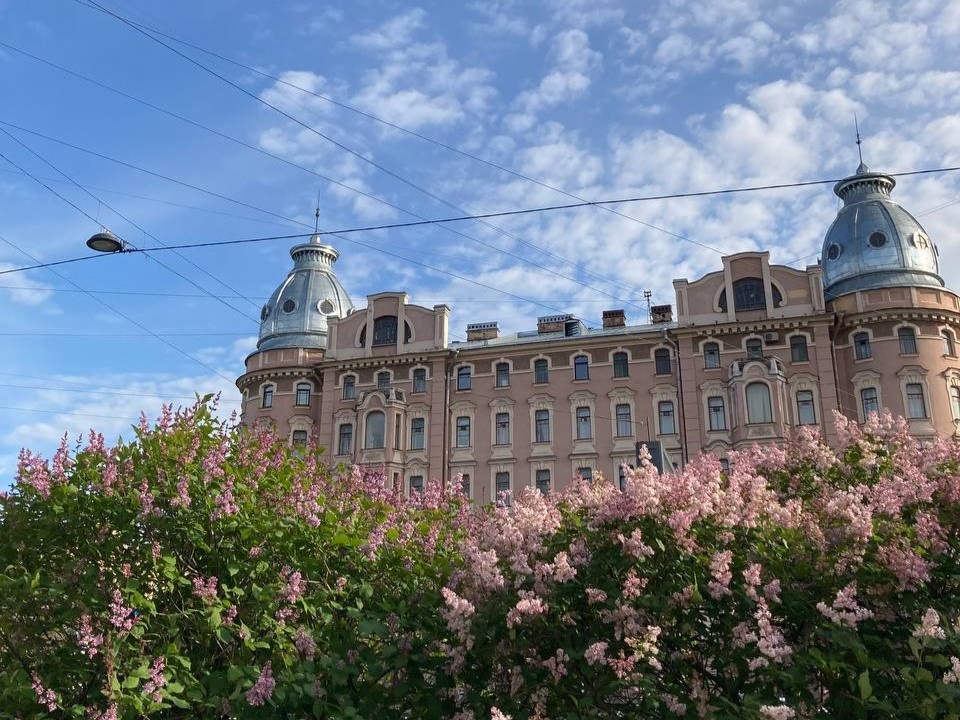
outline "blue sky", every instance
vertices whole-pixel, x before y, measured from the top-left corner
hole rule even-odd
[[[0,194],[0,270],[89,255],[83,241],[103,224],[138,248],[308,232],[318,196],[323,230],[567,203],[572,195],[590,201],[843,177],[858,165],[852,117],[859,116],[867,164],[891,172],[960,165],[960,1],[770,3],[762,0],[679,0],[643,3],[612,0],[315,3],[304,2],[96,0],[102,8],[166,35],[167,47],[82,0],[0,0]],[[99,257],[50,269],[0,274],[0,388],[0,486],[12,476],[21,445],[48,452],[66,430],[73,437],[93,426],[113,437],[128,433],[141,409],[154,417],[164,401],[187,403],[195,392],[222,392],[225,413],[238,406],[233,382],[255,342],[259,307],[290,268],[287,240],[211,248]],[[569,311],[596,325],[603,309],[623,307],[633,322],[644,322],[646,288],[656,303],[673,303],[672,280],[718,270],[721,254],[768,248],[774,262],[803,266],[815,262],[838,203],[827,185],[808,188],[618,205],[619,214],[591,208],[435,227],[360,233],[328,238],[342,253],[336,270],[358,306],[370,292],[404,289],[421,305],[451,304],[453,337],[462,337],[466,323],[498,319],[504,331],[531,327],[538,315]],[[917,216],[940,247],[946,283],[960,289],[960,174],[949,173],[903,178],[894,197]],[[187,41],[281,81],[203,53],[178,41]]]

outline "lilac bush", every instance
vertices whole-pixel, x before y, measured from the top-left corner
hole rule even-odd
[[[72,450],[66,441],[49,461],[24,451],[14,491],[0,499],[0,718],[251,718],[258,717],[515,719],[604,718],[960,718],[960,448],[951,440],[915,442],[903,420],[875,416],[864,426],[839,418],[840,450],[832,451],[807,429],[785,445],[732,453],[729,473],[710,457],[699,458],[682,472],[660,476],[649,464],[628,472],[623,491],[599,478],[548,496],[527,489],[500,506],[479,508],[435,482],[410,499],[387,485],[382,471],[325,467],[322,448],[295,449],[269,432],[234,430],[201,403],[188,411],[166,411],[153,426],[143,420],[133,442],[108,448],[96,432]]]

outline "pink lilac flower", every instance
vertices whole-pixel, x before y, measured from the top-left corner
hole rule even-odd
[[[771,705],[765,705],[760,707],[759,711],[762,717],[772,720],[790,720],[796,717],[795,711],[791,708],[785,705],[769,706]]]
[[[494,706],[495,707],[491,707],[491,720],[512,720],[512,716],[506,714],[502,712]]]
[[[871,611],[860,606],[856,599],[857,590],[856,583],[850,583],[838,592],[832,604],[828,606],[822,602],[816,603],[817,610],[825,617],[839,624],[854,628],[860,622],[874,616]]]
[[[654,555],[654,550],[643,542],[640,530],[636,528],[628,538],[619,533],[616,538],[620,543],[625,553],[637,559],[641,559],[646,557],[650,557]]]
[[[114,590],[112,596],[112,600],[110,604],[111,616],[110,621],[114,628],[122,632],[128,632],[136,622],[137,618],[132,608],[124,603],[122,596],[119,590]]]
[[[31,677],[32,679],[32,686],[36,695],[38,703],[46,707],[48,711],[53,712],[58,708],[56,693],[50,689],[44,687],[38,675],[34,672]]]
[[[547,605],[541,598],[537,597],[532,593],[521,591],[521,598],[514,607],[508,614],[506,619],[507,627],[511,628],[523,621],[526,618],[532,618],[544,614],[547,609]]]
[[[927,638],[941,640],[946,638],[945,632],[940,625],[940,615],[932,608],[928,608],[924,615],[920,625],[915,628],[912,634],[914,638]]]
[[[86,654],[88,658],[93,658],[98,652],[104,641],[104,637],[102,633],[94,632],[89,615],[84,614],[81,617],[77,641],[79,648]]]
[[[145,683],[143,689],[144,694],[155,702],[160,702],[162,698],[162,694],[161,690],[166,684],[166,679],[163,672],[165,667],[165,658],[161,656],[155,659],[151,665],[149,672],[149,678]]]
[[[602,664],[606,661],[606,652],[608,647],[608,643],[602,641],[591,644],[584,653],[584,658],[589,665]]]
[[[106,710],[102,712],[95,708],[87,708],[87,716],[88,720],[118,720],[118,709],[116,703],[111,703]]]
[[[257,680],[254,684],[247,692],[245,697],[249,705],[256,707],[263,706],[272,696],[276,683],[273,677],[271,663],[267,662],[263,667]]]
[[[308,660],[313,660],[316,650],[316,645],[314,640],[310,634],[306,632],[303,628],[299,628],[294,640],[294,643],[300,656]]]
[[[218,578],[215,576],[205,578],[198,576],[192,578],[193,588],[193,594],[205,601],[212,601],[216,599],[217,595]]]
[[[290,566],[284,566],[282,570],[282,577],[286,583],[278,595],[287,602],[292,604],[297,602],[305,592],[306,584],[302,577],[301,571],[291,571]]]
[[[668,694],[665,694],[661,696],[668,710],[674,714],[680,716],[686,715],[687,705],[679,701],[679,699],[672,695]]]
[[[640,597],[648,582],[647,578],[638,577],[632,568],[628,573],[627,579],[624,581],[623,592],[624,597],[628,599],[635,599]]]
[[[951,664],[951,670],[944,674],[943,681],[945,684],[960,683],[960,659],[955,656],[951,656],[950,660]]]
[[[607,598],[607,594],[602,590],[588,587],[586,590],[587,599],[589,604],[595,604],[605,602]]]
[[[718,599],[727,595],[732,595],[729,587],[732,577],[732,573],[730,569],[730,565],[732,561],[732,552],[729,550],[715,553],[710,565],[710,568],[713,579],[708,583],[708,590],[710,594],[714,599]]]

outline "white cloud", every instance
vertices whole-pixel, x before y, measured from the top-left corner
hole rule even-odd
[[[52,294],[50,285],[34,279],[26,273],[20,272],[16,273],[0,274],[0,288],[9,298],[13,302],[21,305],[32,306],[37,306],[46,302],[51,298]],[[4,262],[0,262],[0,272],[13,269],[19,266]]]
[[[415,8],[390,19],[377,28],[351,37],[351,42],[356,46],[364,50],[377,51],[390,50],[408,45],[412,40],[414,34],[424,26],[425,12],[419,8]]]

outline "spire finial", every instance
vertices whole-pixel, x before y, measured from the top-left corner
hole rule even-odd
[[[315,210],[315,234],[319,232],[319,226],[320,206],[319,208],[321,191],[319,188],[318,191],[317,200]]]
[[[862,146],[861,148],[862,142],[859,130],[858,120],[856,112],[854,110],[854,115],[856,134],[856,142],[858,149],[859,160],[861,165],[863,165]]]

